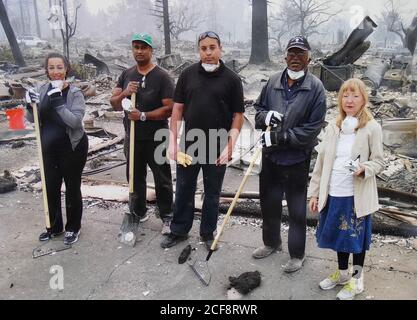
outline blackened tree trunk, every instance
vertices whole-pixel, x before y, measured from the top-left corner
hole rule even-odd
[[[169,11],[168,0],[163,0],[163,18],[164,30],[165,50],[165,54],[171,54],[171,50],[170,31],[170,26]]]
[[[69,39],[68,20],[67,2],[66,0],[62,0],[62,9],[63,7],[65,26],[65,30],[61,30],[62,37],[63,41],[63,53],[69,61]]]
[[[78,11],[81,6],[81,4],[78,5],[75,9],[75,15],[74,20],[71,24],[68,12],[67,0],[60,0],[59,4],[61,5],[63,12],[63,21],[64,25],[62,29],[61,30],[61,34],[63,42],[63,52],[67,59],[70,60],[70,51],[69,49],[70,39],[75,35],[77,27],[78,17]]]
[[[15,61],[16,64],[22,67],[26,66],[24,59],[16,39],[15,34],[9,20],[6,9],[4,5],[3,0],[0,0],[0,19],[9,42]]]
[[[42,38],[40,25],[39,21],[39,17],[37,4],[37,0],[33,0],[34,10],[36,24],[37,30],[37,34],[39,38]]]
[[[21,18],[22,30],[23,35],[27,34],[26,33],[25,21],[24,16],[22,0],[19,0],[20,14]]]
[[[55,31],[52,27],[51,29],[52,31],[52,36],[54,40],[56,36],[55,34]],[[49,0],[49,11],[51,11],[52,5],[52,0]],[[55,3],[54,4],[55,6]]]
[[[249,63],[252,64],[262,64],[270,61],[269,56],[268,31],[268,21],[267,4],[267,0],[252,0],[252,42],[251,55]]]

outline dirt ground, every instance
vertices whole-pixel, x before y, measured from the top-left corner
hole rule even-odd
[[[262,276],[261,286],[246,296],[242,300],[334,300],[338,290],[322,291],[317,284],[337,267],[335,254],[331,251],[318,249],[314,237],[315,228],[309,228],[305,264],[301,271],[290,275],[284,273],[282,269],[288,258],[287,241],[288,227],[283,225],[283,251],[262,260],[254,260],[251,256],[252,251],[261,244],[261,221],[257,219],[234,217],[228,226],[221,240],[219,251],[215,252],[209,263],[212,279],[210,286],[206,287],[198,280],[187,264],[178,265],[178,257],[189,242],[196,249],[192,252],[190,264],[196,259],[204,259],[207,253],[198,237],[199,220],[195,221],[189,240],[167,250],[161,249],[160,243],[164,237],[160,234],[162,224],[154,215],[140,228],[140,240],[134,248],[123,246],[115,240],[126,205],[100,202],[85,201],[82,233],[79,241],[71,249],[36,259],[32,259],[32,251],[40,245],[37,238],[44,225],[41,198],[39,194],[18,191],[0,195],[0,272],[0,299],[62,299],[91,300],[110,299],[165,300],[227,300],[228,276],[237,276],[245,272],[259,270]],[[417,299],[417,266],[417,251],[401,244],[405,240],[393,237],[385,238],[374,235],[374,242],[366,260],[365,275],[366,291],[357,298],[365,300]],[[53,278],[58,267],[63,272],[63,287]],[[62,246],[62,239],[57,239],[42,249]]]

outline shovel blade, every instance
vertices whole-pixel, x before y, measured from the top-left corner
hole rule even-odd
[[[121,227],[118,236],[118,240],[122,243],[130,246],[133,247],[135,246],[138,232],[140,218],[135,215],[133,215],[129,213],[125,213]]]
[[[208,266],[208,262],[206,261],[196,260],[194,263],[189,265],[198,278],[205,286],[209,286],[209,285],[211,281],[211,274]]]
[[[54,246],[49,244],[53,244],[52,240],[47,242],[47,243],[40,246],[36,248],[32,251],[32,258],[35,259],[45,256],[49,255],[53,255],[59,252],[70,249],[73,247],[70,245],[64,245]]]

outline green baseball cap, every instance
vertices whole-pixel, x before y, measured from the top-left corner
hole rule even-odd
[[[142,34],[134,34],[132,37],[132,42],[137,41],[141,41],[145,43],[151,47],[152,49],[153,47],[153,42],[152,38],[149,34],[145,34],[146,33]]]

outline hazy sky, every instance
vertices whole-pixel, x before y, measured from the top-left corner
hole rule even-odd
[[[248,0],[206,0],[207,3],[215,2],[219,8],[218,23],[222,26],[224,30],[216,30],[223,34],[223,36],[228,36],[229,33],[236,34],[235,40],[242,40],[241,38],[251,32],[251,13]],[[334,8],[341,11],[338,16],[344,20],[349,21],[351,29],[355,28],[366,14],[376,21],[377,21],[387,1],[388,0],[332,0]],[[395,0],[395,4],[399,2],[403,5],[401,9],[405,24],[408,25],[411,21],[412,17],[417,14],[417,0]],[[115,4],[121,0],[78,0],[86,4],[86,6],[92,13],[96,13],[100,9],[106,10],[110,6]],[[269,0],[271,4],[269,9],[271,12],[279,10],[281,3],[285,0]],[[190,38],[195,32],[202,31],[198,30],[189,33],[185,33],[182,37]],[[187,2],[187,0],[168,0],[171,2]],[[208,15],[208,12],[201,11],[201,15]],[[236,8],[233,12],[230,12],[230,7]],[[211,26],[203,26],[202,29],[206,28]],[[240,30],[235,30],[237,25]],[[243,6],[236,10],[239,5]]]
[[[116,1],[112,0],[105,0],[107,1],[99,0],[89,0],[85,2],[88,8],[91,12],[95,13],[100,9],[106,9]]]
[[[370,10],[375,10],[379,11],[386,1],[387,0],[365,0],[367,1],[359,0],[346,0],[342,2],[348,10],[352,6],[357,5],[361,5],[367,10],[372,11]],[[107,9],[111,5],[117,2],[119,0],[87,0],[86,2],[88,9],[92,12],[96,13],[100,9]],[[406,7],[410,7],[411,3],[415,2],[415,0],[407,1],[404,0],[404,3],[408,3]],[[271,0],[271,2],[275,4],[279,4],[282,0]],[[243,5],[247,5],[248,0],[241,0]],[[179,1],[188,1],[186,0],[176,0]],[[226,4],[228,0],[224,0]],[[417,7],[417,3],[413,6]]]

